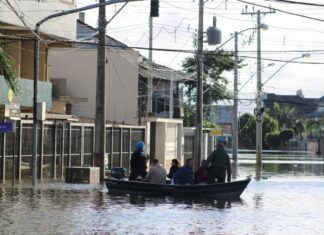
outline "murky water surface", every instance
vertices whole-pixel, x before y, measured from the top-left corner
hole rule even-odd
[[[124,195],[110,195],[104,185],[86,185],[66,184],[62,182],[51,182],[39,184],[35,190],[27,184],[12,189],[10,183],[0,186],[0,234],[324,234],[324,183],[323,158],[314,156],[272,156],[264,157],[264,179],[260,181],[252,181],[241,197],[241,200],[233,202],[225,202],[203,199],[186,199],[167,197],[148,197]],[[254,155],[249,155],[240,156],[240,163],[238,167],[239,178],[244,178],[250,174],[254,175]]]

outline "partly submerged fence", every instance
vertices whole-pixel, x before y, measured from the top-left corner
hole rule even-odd
[[[95,142],[94,124],[51,121],[44,121],[38,128],[37,170],[39,179],[53,178],[55,179],[64,177],[64,168],[67,166],[94,166],[94,140]],[[28,120],[22,120],[17,122],[15,134],[10,133],[4,134],[0,134],[0,181],[12,178],[13,169],[15,170],[16,179],[30,179],[32,172],[32,121]],[[106,125],[106,148],[105,167],[106,171],[113,167],[121,166],[129,169],[130,157],[136,142],[145,139],[145,127],[139,126],[117,125]],[[13,168],[13,161],[15,164]]]

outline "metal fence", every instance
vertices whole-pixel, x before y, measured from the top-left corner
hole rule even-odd
[[[44,121],[39,125],[38,130],[37,169],[39,179],[43,179],[52,178],[56,179],[64,177],[64,168],[68,166],[94,166],[94,161],[95,145],[94,124],[84,123],[57,122],[49,121]],[[15,170],[16,179],[23,180],[31,178],[32,172],[32,121],[28,120],[20,120],[16,126],[16,133],[0,134],[0,180],[12,179],[13,169]],[[134,149],[135,143],[141,140],[145,140],[145,127],[137,126],[115,125],[106,125],[107,137],[106,141],[107,145],[107,153],[105,159],[105,169],[108,170],[112,167],[123,166],[121,167],[129,168],[131,154]]]

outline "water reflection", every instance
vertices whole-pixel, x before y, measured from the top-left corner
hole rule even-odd
[[[264,154],[262,162],[262,168],[255,167],[255,154],[240,154],[238,162],[238,171],[241,176],[244,174],[250,175],[254,175],[256,179],[262,179],[271,177],[298,176],[324,176],[324,157],[322,156],[312,154],[302,155],[301,154],[297,155],[286,154],[284,155],[272,155]]]
[[[157,206],[165,204],[177,204],[175,205],[184,204],[190,206],[198,205],[202,207],[212,207],[221,209],[230,208],[233,202],[235,204],[241,204],[243,199],[238,199],[231,201],[221,200],[217,200],[209,198],[197,198],[183,197],[165,196],[147,195],[120,193],[108,193],[110,200],[117,200],[121,201],[128,202],[133,205],[140,206],[152,205]]]

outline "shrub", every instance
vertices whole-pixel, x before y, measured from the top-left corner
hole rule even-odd
[[[277,149],[281,144],[281,140],[279,136],[279,132],[275,131],[274,132],[270,132],[265,135],[265,144],[271,149]]]

